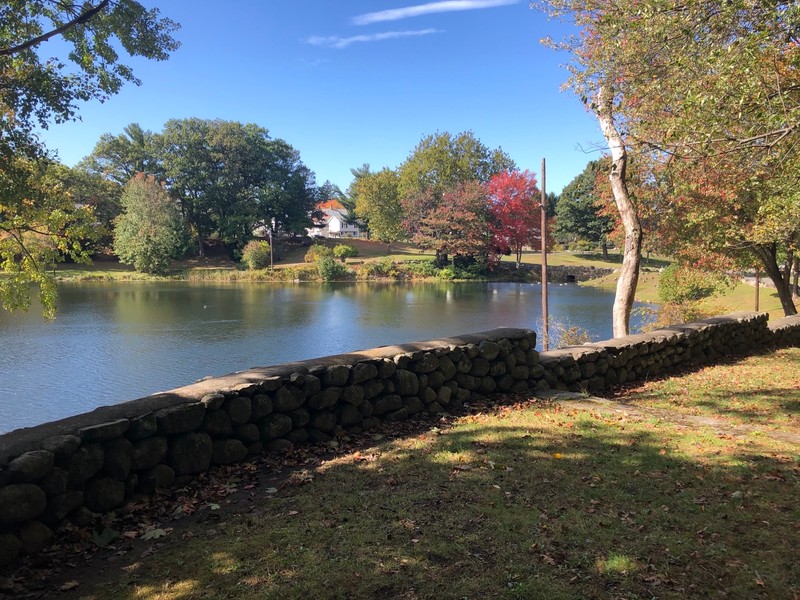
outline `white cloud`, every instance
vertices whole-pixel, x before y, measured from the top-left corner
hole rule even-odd
[[[441,33],[441,30],[433,29],[425,29],[423,30],[399,31],[392,31],[367,35],[361,35],[344,38],[337,36],[313,36],[307,39],[307,43],[314,45],[337,48],[344,48],[355,43],[363,43],[410,37],[423,36],[437,33]]]
[[[429,14],[490,8],[515,4],[520,0],[444,0],[430,3],[387,10],[359,15],[353,18],[352,22],[357,25],[366,25],[378,22],[393,21]]]

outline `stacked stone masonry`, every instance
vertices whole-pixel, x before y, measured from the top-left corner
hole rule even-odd
[[[377,427],[383,421],[400,421],[418,413],[458,412],[466,402],[499,393],[558,389],[597,392],[615,385],[667,373],[678,368],[711,363],[727,356],[753,353],[778,346],[800,346],[800,316],[768,323],[766,314],[740,313],[632,336],[540,353],[535,350],[536,333],[525,329],[503,329],[426,342],[406,344],[264,368],[251,369],[51,423],[0,435],[0,564],[12,563],[20,554],[35,554],[50,544],[58,527],[65,522],[88,523],[98,514],[113,511],[140,494],[152,494],[188,480],[216,465],[231,464],[266,451],[282,450],[297,444],[328,441],[345,431],[362,431]]]

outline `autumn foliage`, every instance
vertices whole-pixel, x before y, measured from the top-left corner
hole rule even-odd
[[[490,231],[493,237],[493,245],[500,254],[514,253],[518,269],[520,265],[523,247],[531,247],[541,250],[541,209],[540,192],[537,186],[535,175],[526,170],[522,172],[516,171],[506,171],[496,174],[487,185],[489,205],[489,213],[491,217]]]

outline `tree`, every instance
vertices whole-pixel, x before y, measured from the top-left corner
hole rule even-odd
[[[556,205],[556,227],[555,234],[561,238],[575,241],[582,239],[602,244],[603,256],[607,260],[607,236],[612,230],[614,223],[610,217],[601,213],[602,200],[596,190],[597,175],[604,168],[601,161],[591,161],[586,167],[583,172],[574,178],[562,191]]]
[[[333,256],[338,259],[345,263],[347,258],[352,258],[358,256],[358,250],[355,246],[348,244],[336,244],[333,249]]]
[[[515,166],[512,159],[500,149],[491,150],[476,138],[472,132],[467,131],[454,136],[446,132],[427,136],[422,139],[411,154],[398,168],[398,188],[401,196],[406,196],[423,191],[432,191],[436,196],[454,188],[458,184],[473,180],[485,184],[494,174],[508,170],[514,170]]]
[[[501,149],[491,150],[478,140],[472,132],[464,132],[454,137],[448,133],[439,133],[424,137],[411,154],[398,169],[398,190],[405,216],[403,226],[409,236],[427,243],[441,235],[451,235],[444,232],[445,224],[441,222],[434,226],[435,222],[450,211],[447,207],[441,208],[445,194],[451,193],[455,199],[465,193],[465,184],[474,183],[479,186],[486,183],[497,173],[515,168],[513,161]],[[437,243],[429,246],[437,251],[436,263],[439,267],[447,264],[447,252],[443,250],[445,244]],[[480,221],[485,220],[485,205],[480,215],[460,215],[459,220],[463,223],[474,218]],[[458,222],[453,222],[454,232],[460,226]],[[470,190],[475,191],[475,187],[470,185]]]
[[[133,265],[137,271],[158,274],[164,274],[168,268],[171,260],[180,256],[185,250],[187,241],[185,227],[177,206],[153,176],[138,174],[126,185],[121,198],[123,213],[117,218],[114,234],[114,251],[123,263]]]
[[[305,233],[306,228],[311,225],[311,216],[315,208],[317,197],[315,175],[302,161],[298,151],[282,139],[273,139],[269,145],[269,158],[266,167],[266,181],[259,191],[257,198],[256,225],[267,226],[274,221],[278,230],[282,230],[288,233]]]
[[[743,171],[737,156],[732,155],[724,159],[719,157],[702,161],[683,161],[671,169],[672,176],[670,201],[662,206],[661,239],[683,264],[719,270],[750,268],[755,265],[764,270],[773,282],[785,315],[796,314],[790,270],[800,248],[800,184],[796,181],[795,170],[789,166],[782,174],[752,174],[748,168]]]
[[[44,268],[46,261],[37,260],[38,250],[27,246],[29,237],[20,233],[36,231],[36,239],[51,238],[46,245],[59,250],[61,257],[67,248],[83,257],[79,239],[71,236],[84,234],[79,224],[88,213],[84,208],[76,209],[67,195],[43,175],[49,170],[50,157],[34,134],[35,128],[76,118],[78,102],[94,99],[105,100],[117,92],[125,82],[139,83],[130,67],[120,61],[120,53],[163,61],[179,45],[170,35],[179,27],[174,22],[160,17],[157,9],[145,9],[138,1],[126,0],[71,3],[52,0],[25,0],[4,4],[0,9],[0,185],[0,214],[3,269],[13,274],[3,285],[4,305],[10,307],[27,307],[29,283],[39,284],[46,314],[51,314],[55,306],[55,286]],[[68,61],[47,53],[50,48],[64,49]],[[63,38],[64,45],[42,44],[55,37]]]
[[[53,0],[25,0],[0,6],[0,104],[3,108],[0,120],[5,133],[12,130],[30,131],[35,123],[44,128],[53,120],[58,122],[76,118],[78,102],[93,99],[104,100],[118,92],[125,82],[140,84],[129,66],[119,61],[119,49],[123,50],[129,55],[164,61],[180,44],[170,36],[179,27],[172,20],[159,17],[158,9],[146,9],[138,1],[126,0],[70,3]],[[55,36],[61,37],[70,49],[68,57],[72,65],[68,65],[56,56],[47,57],[47,50],[54,47],[41,45]]]
[[[84,241],[87,248],[97,248],[111,245],[115,218],[121,213],[120,197],[123,187],[115,182],[109,180],[98,174],[89,173],[77,167],[72,168],[59,164],[54,164],[52,168],[54,177],[68,193],[72,203],[72,208],[92,209],[94,235]]]
[[[489,200],[489,212],[491,216],[491,231],[494,237],[494,243],[501,252],[513,251],[516,259],[516,268],[520,267],[523,247],[532,246],[538,241],[541,248],[541,194],[536,184],[535,176],[531,172],[507,171],[494,175],[487,185]]]
[[[5,310],[26,309],[30,306],[31,283],[39,287],[38,296],[45,318],[53,318],[57,304],[57,292],[55,278],[51,270],[67,256],[78,262],[89,262],[89,254],[86,245],[95,239],[99,232],[94,226],[95,217],[90,206],[77,206],[61,178],[61,167],[48,162],[18,156],[6,162],[0,172],[0,268],[5,273],[0,279],[0,301]]]
[[[403,238],[405,234],[403,227],[404,212],[400,201],[398,187],[398,177],[395,171],[385,168],[376,173],[365,174],[357,178],[353,185],[355,200],[355,210],[356,216],[366,221],[371,236],[387,245],[387,254],[390,250],[391,244]]]
[[[703,169],[734,169],[738,182],[749,181],[744,172],[759,178],[778,174],[795,162],[800,121],[798,23],[800,8],[796,3],[771,2],[766,0],[732,0],[723,4],[710,0],[693,0],[679,4],[668,0],[624,0],[619,2],[556,0],[544,3],[553,14],[570,15],[583,32],[560,46],[573,52],[571,86],[588,102],[599,118],[614,156],[616,180],[626,173],[620,160],[630,149],[653,154],[672,168],[688,161]],[[791,187],[780,190],[770,185],[775,193],[791,195],[794,183],[778,178]],[[772,274],[777,280],[786,275],[779,272]],[[785,311],[793,309],[782,299]]]
[[[487,261],[491,243],[491,236],[488,223],[489,203],[486,188],[475,180],[458,184],[452,189],[443,193],[442,198],[436,198],[434,190],[426,190],[403,199],[403,207],[408,214],[417,211],[422,215],[415,223],[415,229],[409,232],[414,243],[425,249],[435,250],[437,257],[437,267],[447,265],[448,256],[453,256],[454,260],[479,258]]]
[[[138,123],[132,123],[125,127],[123,133],[116,136],[108,133],[103,134],[95,146],[91,154],[82,160],[78,167],[90,173],[101,175],[121,185],[125,184],[138,173],[155,174],[160,171],[154,140],[154,133],[148,130],[143,130]]]

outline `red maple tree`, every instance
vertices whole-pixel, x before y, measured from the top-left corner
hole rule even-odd
[[[487,185],[490,202],[491,223],[490,227],[496,249],[501,254],[515,253],[516,267],[520,266],[523,248],[530,247],[541,249],[541,207],[540,194],[534,174],[527,170],[523,172],[515,171],[506,171],[494,175]]]

